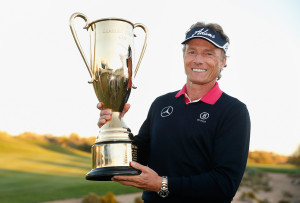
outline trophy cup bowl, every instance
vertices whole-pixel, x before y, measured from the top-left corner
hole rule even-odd
[[[136,161],[137,157],[137,148],[133,143],[133,136],[129,129],[121,117],[122,110],[129,97],[132,86],[134,46],[134,35],[133,30],[137,27],[143,28],[145,34],[145,38],[143,47],[141,52],[140,57],[135,69],[134,76],[136,75],[147,45],[147,36],[148,32],[146,27],[141,24],[134,24],[126,20],[118,18],[105,18],[90,22],[84,14],[80,13],[74,13],[70,19],[70,28],[77,46],[85,63],[91,77],[90,83],[93,85],[98,100],[104,104],[104,109],[108,108],[112,110],[112,119],[105,124],[100,130],[95,142],[92,147],[92,170],[86,176],[86,180],[109,181],[113,175],[139,175],[140,171],[129,166],[131,161]],[[86,23],[84,29],[89,30],[90,34],[90,64],[87,60],[78,39],[74,26],[74,19],[78,17],[82,18]]]

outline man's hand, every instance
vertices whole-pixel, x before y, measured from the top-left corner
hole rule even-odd
[[[131,162],[131,166],[143,172],[139,175],[119,175],[112,177],[112,181],[118,182],[124,185],[132,186],[143,190],[152,191],[158,192],[160,190],[161,186],[162,177],[159,176],[155,171],[150,168],[146,166],[144,166],[136,162]]]
[[[100,111],[101,109],[100,113],[100,117],[98,121],[98,125],[100,129],[104,124],[105,124],[112,119],[112,109],[103,109],[104,104],[101,102],[97,104],[97,107]],[[122,112],[121,114],[122,118],[129,109],[130,107],[130,104],[125,104]]]

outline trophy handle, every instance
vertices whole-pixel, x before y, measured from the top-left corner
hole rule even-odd
[[[145,50],[147,45],[148,31],[148,29],[142,24],[136,23],[138,24],[134,24],[134,28],[139,27],[143,29],[145,33],[145,35],[144,44],[141,52],[140,57],[137,64],[136,69],[135,67],[134,77],[134,79],[136,75],[139,68],[141,62],[144,55]]]
[[[92,77],[92,74],[90,66],[86,58],[80,43],[77,36],[74,26],[74,19],[77,17],[79,17],[83,19],[86,23],[85,27],[82,28],[88,30],[89,26],[89,21],[87,17],[84,14],[80,13],[74,13],[70,18],[70,26],[72,34],[77,46],[82,57],[88,70],[91,77]]]

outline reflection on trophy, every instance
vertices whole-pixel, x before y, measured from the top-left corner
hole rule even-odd
[[[133,136],[121,117],[122,110],[129,97],[132,86],[132,82],[134,50],[134,35],[133,30],[137,27],[143,28],[145,35],[144,43],[139,60],[135,69],[134,76],[137,72],[146,48],[147,38],[147,28],[141,24],[134,24],[126,20],[117,18],[109,18],[97,20],[90,23],[85,15],[80,13],[74,13],[70,19],[70,26],[74,39],[81,54],[91,77],[91,81],[89,83],[93,84],[96,95],[99,101],[104,103],[104,108],[112,109],[112,120],[108,122],[102,127],[92,148],[92,170],[86,176],[86,180],[96,180],[103,181],[110,180],[113,175],[139,175],[140,171],[129,166],[130,161],[136,161],[136,154],[137,148],[132,144]],[[74,28],[74,20],[77,16],[85,20],[86,24],[84,28],[90,31],[90,64],[86,59]]]

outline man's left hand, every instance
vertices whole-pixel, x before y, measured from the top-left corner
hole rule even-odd
[[[143,190],[152,191],[158,192],[160,190],[161,186],[162,177],[159,176],[155,171],[150,168],[146,166],[144,166],[136,162],[131,162],[131,166],[141,171],[141,175],[117,175],[112,178],[112,181],[118,182],[124,185],[132,186]]]

